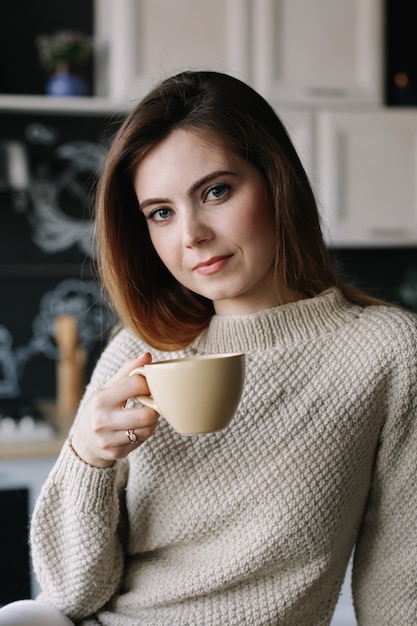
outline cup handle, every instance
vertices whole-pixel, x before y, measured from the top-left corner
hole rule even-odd
[[[158,407],[152,397],[143,395],[139,395],[134,398],[139,401],[143,405],[150,408],[159,413]],[[145,377],[145,367],[139,367],[132,370],[129,374],[129,376],[136,374],[141,375]]]

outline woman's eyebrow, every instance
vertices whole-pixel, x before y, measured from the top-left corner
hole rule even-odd
[[[190,196],[201,186],[208,183],[208,182],[221,176],[227,175],[236,176],[236,173],[228,170],[217,170],[212,172],[201,178],[191,185],[187,192],[187,195]]]
[[[139,208],[141,211],[148,206],[151,205],[167,204],[171,202],[168,198],[149,198],[139,203]]]
[[[187,196],[191,196],[197,189],[215,179],[221,176],[227,175],[232,176],[236,176],[238,173],[227,170],[217,170],[210,173],[195,181],[187,191]],[[146,199],[139,203],[140,211],[150,205],[171,203],[172,201],[168,198],[150,198]]]

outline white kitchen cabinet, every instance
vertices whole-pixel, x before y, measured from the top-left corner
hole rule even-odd
[[[95,0],[97,9],[96,32],[96,51],[103,63],[103,47],[108,46],[108,93],[112,99],[137,99],[161,78],[186,68],[215,69],[236,75],[251,84],[270,100],[282,103],[382,103],[382,64],[383,0],[262,0],[123,0]]]
[[[389,245],[402,246],[417,244],[417,112],[410,110],[401,110],[377,108],[370,110],[322,111],[317,113],[317,160],[318,194],[324,220],[329,236],[329,243],[336,246],[385,246]]]
[[[127,101],[140,98],[160,79],[186,69],[212,69],[236,75],[248,81],[250,62],[250,12],[251,0],[130,0],[95,0],[100,17],[97,21],[97,40],[101,42],[101,48],[107,47],[108,82],[107,91],[110,98],[117,101]]]
[[[269,99],[282,102],[320,104],[345,102],[378,104],[382,102],[383,26],[383,1],[379,0],[253,0],[253,84]]]

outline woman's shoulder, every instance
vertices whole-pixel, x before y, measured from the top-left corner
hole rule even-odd
[[[392,355],[398,355],[401,359],[410,357],[417,363],[417,315],[405,309],[396,306],[382,305],[373,305],[365,307],[361,317],[364,323],[363,328],[364,334],[376,344],[384,347],[389,350]],[[363,340],[366,341],[365,335]]]
[[[414,335],[417,331],[417,314],[410,311],[399,306],[381,303],[383,304],[375,304],[365,307],[363,311],[366,318],[379,324],[385,326],[391,330],[402,333]]]

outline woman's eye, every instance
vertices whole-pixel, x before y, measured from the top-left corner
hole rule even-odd
[[[223,198],[227,193],[230,187],[230,185],[224,184],[216,184],[209,188],[207,192],[206,197],[208,200],[212,199],[217,200]]]
[[[157,221],[164,221],[168,219],[172,215],[172,211],[170,208],[162,207],[163,208],[158,208],[152,211],[146,219],[148,220]]]

